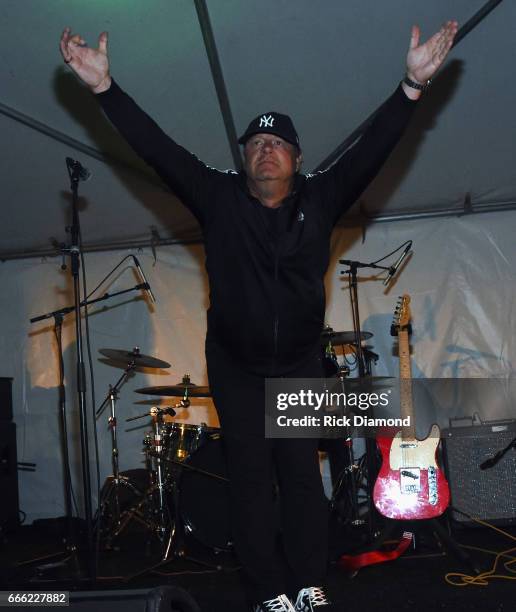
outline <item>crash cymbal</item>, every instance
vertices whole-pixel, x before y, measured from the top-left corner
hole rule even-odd
[[[342,331],[324,330],[321,335],[321,344],[326,345],[330,343],[335,346],[336,345],[340,345],[351,344],[355,343],[355,335],[354,331]],[[361,331],[360,336],[361,341],[369,339],[374,335],[371,332]]]
[[[211,397],[211,393],[208,386],[198,386],[191,382],[189,376],[184,376],[182,382],[175,385],[165,386],[156,386],[138,389],[134,390],[138,393],[150,395],[182,397],[186,395],[189,397]]]
[[[99,349],[99,352],[106,357],[114,361],[126,364],[130,364],[134,362],[137,367],[158,368],[167,368],[172,367],[170,363],[164,361],[148,355],[141,354],[139,348],[135,347],[132,351],[128,351],[115,349]]]

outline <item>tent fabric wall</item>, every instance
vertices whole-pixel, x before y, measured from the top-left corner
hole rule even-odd
[[[516,355],[516,254],[513,231],[516,214],[509,212],[370,225],[363,233],[357,228],[338,227],[332,239],[332,260],[326,281],[328,302],[327,321],[335,330],[352,329],[347,284],[337,260],[344,257],[366,261],[376,260],[410,238],[414,243],[414,254],[391,289],[386,291],[380,279],[365,272],[360,274],[359,293],[362,328],[374,333],[372,344],[380,357],[374,373],[378,375],[396,375],[398,366],[389,329],[397,296],[405,291],[411,295],[414,326],[412,342],[414,377],[497,377],[513,384]],[[130,349],[137,345],[143,352],[171,362],[171,369],[138,373],[123,386],[118,404],[120,469],[142,467],[142,438],[149,428],[147,419],[126,424],[124,419],[146,411],[149,398],[133,393],[136,388],[153,385],[174,384],[187,372],[196,384],[207,384],[204,356],[205,313],[209,298],[202,246],[173,246],[158,249],[155,263],[151,250],[137,253],[158,301],[152,307],[138,293],[125,295],[91,309],[89,319],[97,406],[122,372],[101,361],[98,348]],[[28,259],[1,263],[0,276],[3,289],[0,299],[4,322],[0,336],[0,375],[14,377],[13,402],[18,434],[18,460],[38,463],[36,472],[19,472],[20,507],[27,515],[27,521],[64,514],[58,417],[58,362],[51,320],[30,326],[29,317],[72,303],[70,273],[61,271],[59,259]],[[76,495],[80,500],[80,455],[75,378],[74,324],[68,315],[63,332],[71,463]],[[128,253],[105,252],[85,255],[89,291]],[[210,400],[198,400],[187,410],[178,410],[176,421],[217,425],[217,417]],[[109,432],[106,411],[98,421],[101,484],[111,472]],[[128,260],[101,291],[114,291],[135,285],[138,280]],[[470,414],[473,407],[460,407],[464,414]],[[491,415],[488,404],[483,416]],[[238,281],[234,297],[238,300]],[[88,397],[89,414],[93,409]]]
[[[80,189],[84,240],[90,247],[109,249],[150,244],[151,239],[185,242],[200,237],[199,225],[128,146],[104,116],[94,97],[77,81],[58,53],[58,38],[67,24],[95,46],[99,32],[108,30],[111,71],[118,83],[179,143],[205,163],[222,170],[235,166],[225,124],[232,118],[222,113],[196,7],[206,5],[236,131],[239,135],[254,116],[272,108],[291,115],[301,139],[306,173],[318,166],[390,95],[403,76],[412,23],[419,23],[425,40],[447,19],[457,19],[462,27],[487,2],[483,0],[346,0],[295,0],[247,2],[240,0],[154,0],[150,2],[64,2],[60,0],[3,0],[1,4],[3,29],[0,39],[0,125],[5,151],[0,169],[4,223],[0,238],[0,257],[9,258],[55,253],[55,243],[66,241],[70,202],[66,157],[78,159],[93,175]],[[516,2],[503,1],[456,46],[417,109],[411,124],[386,166],[360,199],[360,207],[368,215],[420,213],[430,210],[462,211],[463,207],[516,207],[516,138],[516,85],[511,78],[516,48],[513,26],[516,20]]]

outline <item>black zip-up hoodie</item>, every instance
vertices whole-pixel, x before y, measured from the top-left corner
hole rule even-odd
[[[399,139],[416,104],[407,98],[400,86],[386,102],[359,141],[326,171],[311,175],[296,175],[292,192],[277,209],[268,209],[249,193],[245,174],[232,171],[222,172],[207,166],[175,142],[113,81],[111,87],[97,97],[107,116],[140,157],[145,160],[194,214],[202,226],[205,241],[206,265],[210,286],[210,307],[208,311],[208,337],[231,353],[244,368],[251,372],[266,376],[286,375],[315,353],[324,322],[325,308],[324,276],[329,262],[330,234],[341,214],[350,207],[377,173]]]

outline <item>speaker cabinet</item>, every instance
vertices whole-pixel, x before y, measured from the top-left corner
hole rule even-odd
[[[70,592],[70,608],[76,612],[201,612],[200,607],[189,593],[180,587],[170,586],[164,586],[151,589],[142,589],[106,591]]]
[[[4,421],[8,421],[12,420],[13,416],[12,403],[12,378],[0,377],[0,420]]]
[[[493,467],[481,470],[480,465],[492,458],[516,438],[516,421],[493,421],[478,425],[472,425],[464,427],[453,427],[443,431],[444,463],[450,487],[452,507],[480,519],[500,525],[516,524],[516,448],[511,448]],[[469,518],[452,510],[452,517],[456,522],[473,524]]]
[[[19,524],[18,474],[17,467],[16,432],[16,425],[12,422],[4,421],[0,420],[0,493],[1,497],[0,508],[0,528],[4,530],[14,530]]]

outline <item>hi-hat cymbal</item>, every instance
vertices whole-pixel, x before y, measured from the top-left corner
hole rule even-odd
[[[362,377],[356,377],[346,378],[343,385],[348,389],[361,390],[368,391],[386,388],[398,387],[399,379],[395,377],[383,376],[377,376],[371,377],[366,376]]]
[[[138,393],[150,395],[182,397],[182,396],[193,397],[211,397],[211,393],[208,386],[198,386],[191,382],[189,376],[184,376],[182,382],[175,385],[163,386],[154,386],[134,390]]]
[[[99,349],[99,352],[106,357],[114,361],[126,364],[130,364],[134,363],[137,367],[158,368],[167,368],[172,367],[170,363],[164,361],[148,355],[141,354],[137,347],[130,351],[115,349]]]
[[[326,345],[330,343],[335,346],[336,345],[355,344],[355,331],[342,331],[324,330],[321,335],[321,344]],[[370,332],[366,331],[360,331],[360,340],[363,341],[371,338],[374,335]]]

